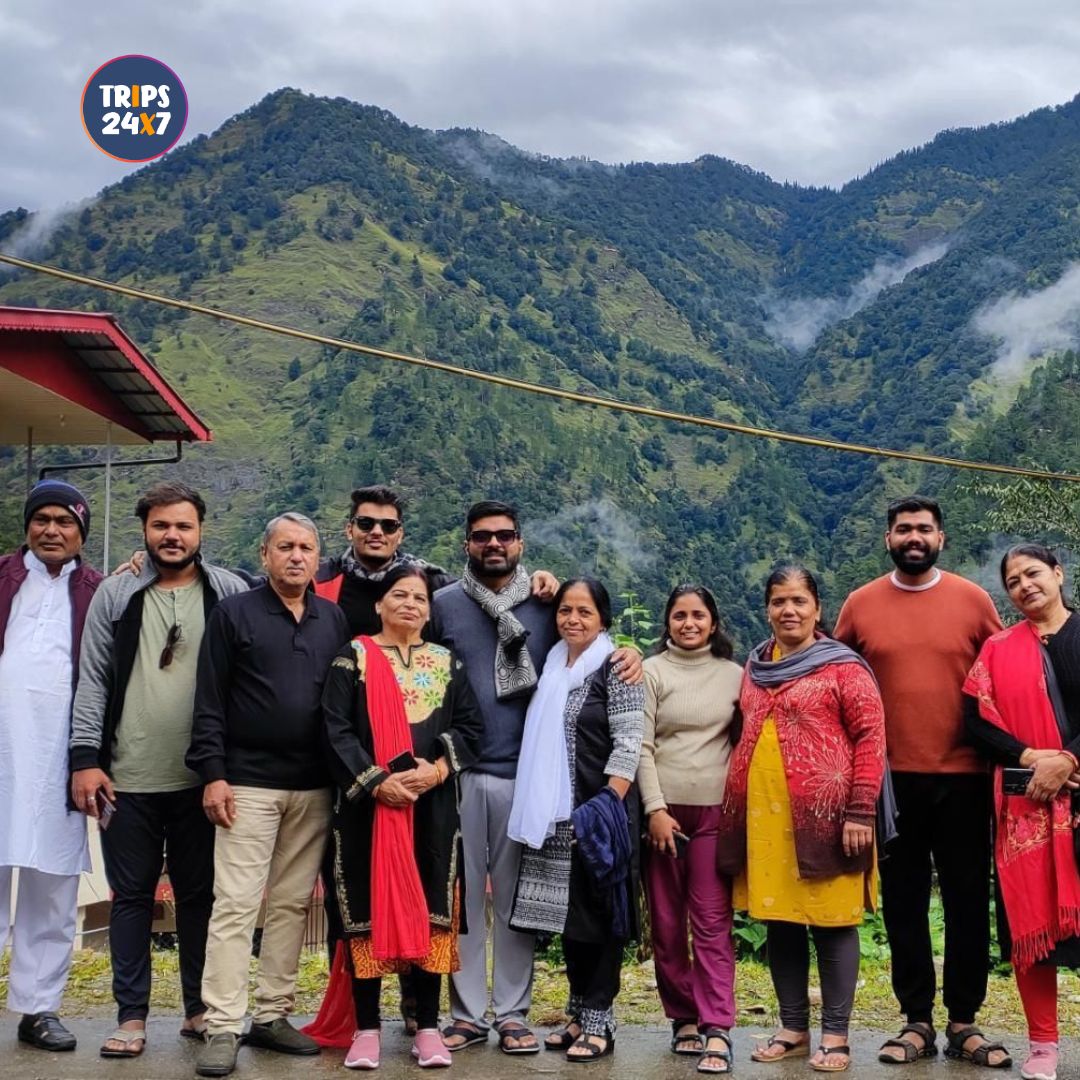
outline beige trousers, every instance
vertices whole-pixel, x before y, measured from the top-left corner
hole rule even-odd
[[[254,930],[265,891],[267,904],[258,968],[253,1022],[265,1023],[289,1014],[293,1008],[299,961],[305,930],[307,909],[323,857],[331,816],[330,789],[303,791],[233,787],[237,817],[230,829],[216,828],[214,902],[209,928],[202,988],[208,1032],[241,1032],[247,1008],[249,961]]]

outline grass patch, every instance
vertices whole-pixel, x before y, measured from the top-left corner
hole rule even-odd
[[[103,1017],[113,1015],[109,953],[83,949],[75,955],[62,1009],[64,1017]],[[901,1019],[891,989],[888,960],[863,959],[852,1022],[855,1027],[891,1030]],[[739,1025],[767,1026],[778,1023],[777,1009],[767,965],[755,959],[738,962],[736,990]],[[622,974],[622,987],[616,1007],[621,1022],[635,1024],[665,1024],[657,995],[652,961],[625,963]],[[557,960],[537,958],[532,1018],[539,1025],[551,1025],[562,1021],[567,989],[565,969]],[[991,974],[987,1000],[978,1020],[990,1032],[1017,1031],[1023,1028],[1023,1014],[1012,975],[998,971]],[[177,951],[154,950],[152,1008],[157,1013],[182,1014]],[[327,957],[321,952],[305,952],[300,963],[296,1013],[309,1016],[318,1010],[328,975]],[[1059,973],[1059,1012],[1066,1031],[1080,1023],[1080,975],[1063,969]],[[383,1009],[387,1018],[398,1015],[397,980],[384,980]],[[0,957],[0,996],[6,991],[8,956]],[[819,996],[812,988],[812,1001],[816,1004]],[[812,970],[811,986],[816,986],[816,976]],[[255,960],[250,969],[254,984]]]

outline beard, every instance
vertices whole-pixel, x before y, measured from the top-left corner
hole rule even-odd
[[[509,574],[513,574],[520,562],[520,556],[515,557],[508,555],[499,555],[498,560],[490,561],[485,561],[483,557],[468,556],[468,564],[471,574],[478,579],[498,578]]]
[[[926,548],[922,550],[900,547],[895,548],[889,547],[889,554],[897,569],[904,573],[914,576],[924,573],[934,566],[940,554],[940,548]]]
[[[187,555],[178,560],[164,560],[159,558],[153,549],[147,547],[148,555],[152,562],[159,570],[166,569],[175,571],[184,569],[191,565],[199,555],[201,549],[201,545],[197,545],[193,550],[189,551]]]

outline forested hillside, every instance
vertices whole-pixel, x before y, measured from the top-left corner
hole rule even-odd
[[[1052,287],[1080,256],[1080,101],[1008,124],[943,134],[922,149],[905,152],[839,191],[796,188],[712,156],[685,165],[611,165],[537,158],[483,132],[418,130],[375,108],[283,91],[111,188],[59,227],[36,256],[61,266],[312,330],[539,382],[700,414],[887,445],[1065,466],[1076,456],[1076,358],[1055,360],[1022,388],[1035,357],[998,377],[1001,341],[979,330],[986,307]],[[832,614],[849,585],[881,570],[881,515],[886,497],[919,486],[949,493],[958,510],[955,557],[979,559],[989,542],[978,501],[947,477],[834,453],[790,448],[563,404],[266,335],[24,274],[0,278],[0,303],[110,310],[213,427],[215,443],[192,450],[178,471],[207,490],[212,506],[208,546],[217,559],[251,564],[262,523],[274,511],[295,506],[315,515],[337,545],[349,490],[358,483],[390,482],[407,493],[408,547],[457,568],[463,507],[479,496],[509,497],[524,508],[530,564],[600,573],[616,591],[635,591],[655,608],[672,582],[699,577],[716,589],[742,648],[760,633],[760,587],[768,565],[796,555],[823,573]],[[16,447],[1,460],[3,540],[15,540],[22,475]],[[116,483],[124,512],[149,474],[138,471]],[[25,210],[0,215],[0,244],[27,225]],[[114,541],[133,542],[138,534],[126,518]]]

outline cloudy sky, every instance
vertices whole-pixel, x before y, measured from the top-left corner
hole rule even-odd
[[[581,155],[606,161],[679,161],[714,152],[787,180],[838,186],[903,148],[919,145],[944,128],[986,124],[1066,101],[1080,92],[1080,7],[1075,0],[762,0],[266,0],[191,0],[185,5],[0,0],[0,211],[20,205],[39,210],[90,196],[130,169],[98,152],[81,129],[78,101],[87,77],[104,61],[125,53],[148,53],[173,67],[187,87],[191,111],[184,139],[211,130],[281,85],[382,106],[410,123],[435,128],[467,126],[494,132],[523,148],[556,156]]]

